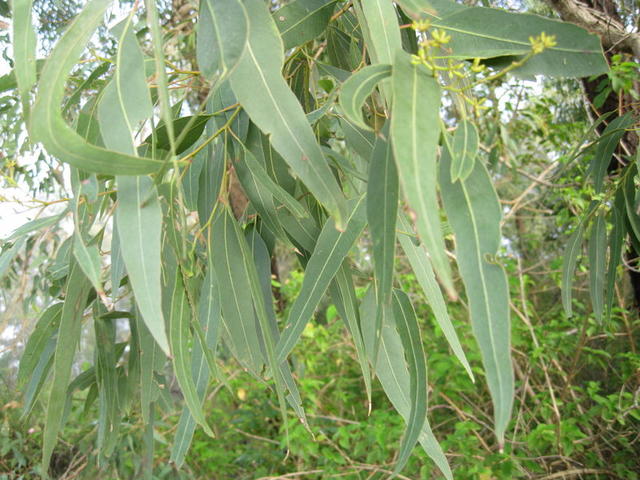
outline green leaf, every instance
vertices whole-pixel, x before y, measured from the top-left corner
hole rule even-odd
[[[85,275],[89,280],[97,293],[103,293],[101,277],[101,263],[100,256],[97,245],[86,246],[79,231],[76,229],[74,233],[73,254],[80,267]]]
[[[163,351],[169,356],[169,347],[161,306],[161,253],[162,214],[156,189],[149,177],[117,176],[118,202],[116,210],[116,222],[120,252],[126,268],[138,308],[147,327]],[[153,109],[145,79],[142,53],[130,26],[131,18],[123,22],[119,38],[119,47],[116,57],[117,67],[113,80],[106,88],[98,109],[102,137],[108,147],[118,151],[134,153],[135,149],[133,135],[135,125],[151,114]]]
[[[107,147],[116,151],[133,155],[136,151],[134,137],[138,124],[152,115],[153,107],[145,75],[143,54],[131,27],[131,18],[127,18],[114,28],[114,33],[118,32],[118,48],[115,59],[116,69],[112,81],[105,88],[98,107],[98,117],[102,139]]]
[[[248,22],[247,13],[241,2],[237,0],[201,0],[200,5],[200,13],[197,25],[196,54],[199,67],[201,71],[207,79],[219,81],[233,70],[243,54],[248,39]]]
[[[159,395],[159,387],[154,378],[154,372],[160,369],[163,363],[165,358],[156,342],[146,326],[140,319],[140,315],[138,311],[134,320],[138,336],[140,356],[140,390],[141,412],[144,424],[149,424],[152,418],[152,405]]]
[[[337,230],[333,219],[327,220],[319,236],[312,255],[306,267],[303,283],[300,291],[290,310],[285,329],[277,345],[278,361],[283,362],[295,346],[307,323],[312,316],[321,299],[349,251],[365,227],[365,196],[350,202],[351,209],[350,213],[345,219],[345,230],[341,232]]]
[[[371,377],[371,373],[363,338],[356,294],[352,276],[347,260],[345,260],[331,283],[329,287],[329,292],[339,314],[345,323],[352,337],[356,350],[357,357],[363,376],[368,401],[369,411],[371,408],[371,398],[372,394]]]
[[[162,350],[169,356],[169,345],[165,329],[164,318],[161,307],[161,244],[162,214],[156,189],[151,180],[146,177],[118,177],[118,188],[117,225],[121,252],[133,291],[136,303],[147,327]]]
[[[429,253],[435,271],[450,296],[455,296],[450,267],[446,255],[440,223],[436,186],[437,170],[436,160],[439,136],[439,128],[440,87],[424,66],[413,64],[409,55],[399,51],[394,63],[393,80],[393,110],[391,122],[391,136],[394,154],[404,195],[415,214],[418,233]]]
[[[64,211],[57,215],[49,216],[51,217],[38,218],[28,222],[19,227],[9,236],[4,241],[12,241],[23,237],[35,231],[49,227],[56,224],[69,212],[66,208]]]
[[[223,244],[218,250],[224,250],[223,261],[233,263],[236,276],[242,282],[238,287],[245,286],[248,282],[248,288],[242,291],[244,300],[243,304],[251,310],[251,315],[240,320],[246,323],[242,327],[244,336],[248,333],[256,337],[255,343],[242,345],[250,351],[251,356],[258,356],[263,352],[274,379],[282,417],[282,421],[286,424],[287,416],[285,398],[285,381],[282,374],[281,363],[277,361],[275,350],[277,335],[267,310],[265,299],[265,292],[261,286],[257,270],[246,240],[239,226],[226,207],[217,217],[213,225],[212,236],[215,240],[213,244]],[[223,299],[232,298],[237,305],[230,310],[234,313],[239,310],[238,301],[242,301],[234,292],[232,297],[226,297],[222,289]],[[225,321],[230,322],[225,312],[226,300],[223,304],[223,313]],[[252,301],[246,302],[246,296],[249,291]],[[233,272],[227,267],[226,277],[230,276]],[[212,247],[214,254],[214,265],[218,256]],[[221,287],[224,280],[220,276],[220,283]],[[242,362],[245,358],[237,358]],[[269,291],[269,303],[271,298]]]
[[[113,303],[115,303],[118,297],[120,283],[125,274],[125,268],[124,261],[122,257],[120,242],[120,238],[117,225],[117,211],[115,211],[112,223],[112,228],[110,266],[111,294]]]
[[[375,331],[368,322],[375,317],[376,305],[374,292],[371,288],[365,296],[361,305],[360,317],[363,322],[363,334],[369,357],[375,366],[376,374],[387,396],[398,413],[407,421],[410,417],[411,406],[410,395],[410,379],[409,372],[405,359],[405,351],[399,334],[396,328],[396,322],[392,309],[388,309],[385,313],[380,342],[380,346],[377,359],[373,361],[373,354],[375,339],[374,335]],[[428,456],[432,459],[448,480],[452,480],[453,476],[443,451],[435,438],[427,420],[419,439],[421,444]]]
[[[278,329],[276,315],[273,306],[273,300],[271,282],[271,258],[267,246],[255,227],[250,227],[245,236],[247,244],[252,256],[256,274],[263,294],[265,308],[268,319],[272,337],[271,341],[275,344],[279,338],[280,333]],[[282,381],[288,390],[287,400],[294,410],[302,423],[308,430],[308,424],[298,389],[287,361],[280,363],[280,373],[282,377]],[[268,348],[265,344],[265,356],[269,356]],[[251,264],[247,265],[251,270]]]
[[[569,238],[564,253],[562,275],[562,303],[567,317],[572,317],[572,289],[573,279],[577,262],[577,258],[581,250],[584,231],[584,223],[581,221]]]
[[[199,321],[205,333],[205,346],[201,345],[200,342],[194,342],[192,356],[192,365],[191,370],[200,403],[203,402],[211,373],[207,361],[206,355],[203,349],[207,347],[215,356],[219,335],[219,331],[221,320],[221,302],[219,285],[212,267],[208,271],[201,288],[198,306],[198,313]],[[176,431],[171,452],[171,460],[179,467],[183,464],[194,434],[196,423],[188,408],[184,407]]]
[[[452,183],[450,177],[451,158],[443,148],[440,183],[445,208],[456,238],[456,257],[468,298],[473,331],[481,351],[485,372],[494,407],[495,434],[500,445],[504,445],[504,435],[511,416],[514,393],[514,382],[512,362],[510,352],[510,328],[509,291],[505,272],[495,259],[500,243],[501,208],[488,172],[482,162],[476,162],[474,169],[467,179]]]
[[[397,15],[393,3],[385,0],[362,0],[360,3],[361,13],[357,11],[363,32],[373,63],[380,64],[393,64],[397,53],[402,49],[400,30]]]
[[[595,316],[598,321],[601,321],[604,309],[604,304],[606,265],[607,242],[606,225],[606,218],[604,213],[599,213],[596,216],[592,226],[588,246],[589,272],[590,283],[589,285],[593,310]]]
[[[177,118],[173,120],[173,131],[180,141],[176,146],[176,154],[181,154],[187,150],[198,141],[212,115],[206,114],[207,115],[188,116]],[[151,135],[148,136],[143,143],[149,145],[155,142],[155,148],[162,150],[169,151],[171,146],[167,128],[164,123],[160,123]]]
[[[206,433],[213,437],[213,432],[207,423],[192,372],[192,356],[190,348],[192,340],[190,327],[193,315],[187,296],[180,268],[176,265],[175,271],[167,272],[167,286],[170,293],[170,309],[168,330],[172,356],[173,369],[187,406],[194,420],[201,425]]]
[[[21,418],[27,418],[31,412],[42,390],[46,380],[49,376],[52,367],[57,341],[56,337],[51,337],[45,345],[36,363],[32,372],[29,376],[29,380],[24,391],[24,404]]]
[[[308,216],[307,212],[298,201],[293,197],[277,183],[273,180],[265,168],[245,146],[241,145],[241,149],[243,153],[242,161],[245,163],[246,171],[250,174],[251,180],[255,186],[266,192],[282,205],[292,214],[300,218]]]
[[[340,118],[340,124],[344,134],[347,146],[355,151],[361,158],[366,159],[371,158],[375,142],[375,134],[371,131],[361,129],[344,118]]]
[[[594,186],[596,193],[601,193],[603,189],[604,181],[608,166],[610,165],[614,153],[620,141],[625,133],[625,129],[629,128],[634,122],[634,117],[629,113],[623,116],[613,119],[606,127],[598,141],[597,149],[591,163],[591,168],[594,181]]]
[[[478,132],[474,124],[464,119],[459,125],[455,132],[450,146],[448,142],[444,143],[449,150],[452,159],[451,168],[451,180],[454,182],[460,179],[465,180],[473,170],[475,159],[477,155],[479,146]],[[448,135],[444,135],[445,140],[449,139]]]
[[[362,108],[366,100],[372,93],[375,88],[380,81],[391,76],[391,65],[387,64],[376,64],[367,66],[350,76],[343,84],[340,96],[340,104],[345,115],[355,125],[366,130],[372,130],[363,117]]]
[[[241,185],[251,204],[255,208],[264,224],[273,234],[282,239],[287,239],[286,235],[280,224],[278,212],[273,197],[269,188],[265,187],[264,181],[272,181],[264,169],[259,173],[248,166],[251,162],[255,168],[259,164],[251,152],[242,146],[235,147],[240,153],[240,158],[234,162],[234,167]],[[261,178],[257,175],[261,174],[265,176]]]
[[[324,32],[328,24],[336,4],[337,0],[296,0],[275,11],[272,15],[282,38],[285,49],[296,47],[312,40]]]
[[[11,265],[14,259],[22,249],[26,243],[27,239],[26,237],[21,237],[9,248],[3,251],[0,255],[0,279],[2,279]]]
[[[474,377],[448,313],[446,304],[443,295],[437,282],[426,250],[423,245],[417,245],[414,241],[413,228],[402,213],[398,220],[400,230],[399,241],[419,284],[423,290],[426,300],[455,355],[463,366],[473,381]]]
[[[210,246],[213,258],[213,265],[218,281],[221,296],[224,300],[222,304],[223,325],[231,342],[235,356],[241,364],[254,372],[258,372],[263,363],[256,325],[256,319],[252,302],[247,301],[247,295],[251,290],[250,282],[243,262],[238,260],[243,258],[242,246],[237,239],[234,228],[234,219],[223,209],[219,209],[213,221]]]
[[[633,233],[632,238],[634,235],[636,239],[640,239],[640,216],[638,215],[637,202],[637,190],[635,186],[635,182],[638,172],[637,168],[635,164],[631,164],[628,172],[625,172],[624,182],[622,187],[626,206],[626,214],[631,228],[630,233]]]
[[[271,143],[319,201],[323,204],[336,219],[339,227],[345,217],[345,200],[340,188],[323,155],[301,106],[281,75],[284,58],[282,44],[276,28],[265,4],[259,0],[248,0],[245,5],[251,21],[251,30],[248,44],[241,60],[231,78],[231,85],[239,101],[251,118],[264,133],[270,136]]]
[[[393,285],[396,235],[396,225],[398,213],[399,189],[399,180],[390,142],[384,137],[388,138],[389,124],[387,123],[381,133],[386,136],[377,136],[369,167],[369,176],[367,186],[367,217],[372,240],[375,280],[375,290],[378,303],[378,309],[376,315],[376,340],[380,338],[383,310],[391,306],[391,297]]]
[[[38,95],[32,112],[30,130],[34,140],[42,142],[48,153],[67,163],[89,172],[108,174],[135,175],[156,172],[162,165],[163,161],[108,150],[88,143],[65,122],[60,109],[65,90],[65,81],[69,71],[74,67],[78,58],[97,27],[103,19],[105,11],[111,4],[111,0],[92,0],[75,19],[56,45],[43,68],[38,88]]]
[[[109,457],[117,444],[120,421],[122,413],[119,409],[120,405],[118,395],[118,376],[116,368],[118,360],[115,345],[115,328],[114,321],[110,319],[98,318],[94,323],[96,346],[96,360],[95,369],[99,395],[99,406],[98,435],[97,444],[102,456]]]
[[[76,349],[80,340],[82,316],[87,300],[89,285],[79,266],[74,261],[72,263],[66,286],[66,295],[62,310],[59,330],[65,334],[58,337],[53,362],[53,379],[48,400],[43,434],[42,465],[43,472],[47,472],[52,454],[56,443],[58,434],[62,426],[62,421],[66,398],[67,390]]]
[[[36,81],[36,36],[32,21],[32,0],[13,0],[11,3],[12,7],[13,47],[13,54],[15,61],[15,65],[14,72],[24,112],[27,117],[30,109],[30,92]]]
[[[556,36],[557,45],[546,49],[541,53],[530,58],[525,64],[514,71],[517,75],[528,76],[539,74],[558,77],[580,77],[603,74],[608,70],[599,38],[570,23],[565,23],[535,15],[509,12],[495,8],[454,6],[454,2],[425,0],[399,0],[401,7],[414,18],[425,18],[431,20],[431,27],[445,30],[452,38],[446,46],[451,56],[459,58],[487,58],[511,56],[520,56],[512,60],[518,60],[531,51],[530,37],[536,37],[543,33]]]
[[[394,473],[399,473],[405,466],[415,445],[419,438],[426,421],[427,409],[427,391],[428,387],[427,380],[426,361],[419,328],[415,312],[407,295],[399,290],[394,290],[393,310],[397,329],[400,335],[408,367],[410,383],[409,395],[410,399],[410,412],[407,421],[407,430],[402,440],[397,462],[394,468]]]
[[[19,385],[23,385],[26,381],[33,373],[46,346],[50,340],[57,333],[61,317],[63,303],[56,303],[44,310],[40,316],[33,331],[29,337],[21,357],[17,379]]]
[[[625,208],[624,193],[622,189],[618,189],[610,214],[610,221],[613,225],[609,237],[609,261],[607,271],[607,280],[605,306],[607,315],[610,318],[612,312],[618,266],[621,262],[622,249],[627,232],[625,226]]]

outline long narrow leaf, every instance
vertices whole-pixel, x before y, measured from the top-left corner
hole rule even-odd
[[[87,171],[106,174],[135,175],[155,172],[162,166],[161,161],[105,149],[88,143],[65,122],[61,112],[61,105],[64,95],[66,77],[97,27],[104,17],[104,13],[111,3],[111,0],[92,0],[73,21],[69,28],[58,42],[43,68],[40,78],[38,94],[31,116],[30,131],[35,140],[42,142],[49,153],[62,161]]]
[[[431,308],[438,323],[455,355],[464,367],[470,378],[474,380],[472,371],[461,345],[457,334],[449,316],[442,292],[437,282],[426,251],[423,245],[415,245],[413,237],[413,228],[402,213],[398,221],[400,230],[399,241],[419,284],[422,289],[428,304]]]
[[[456,238],[456,257],[468,297],[473,331],[479,345],[494,409],[495,431],[499,444],[503,445],[505,432],[511,415],[514,393],[514,381],[510,347],[510,326],[509,295],[506,274],[494,258],[500,245],[500,232],[501,210],[495,190],[485,166],[478,161],[467,179],[452,183],[450,179],[451,158],[443,148],[440,182],[445,208]]]
[[[271,136],[271,143],[300,178],[336,219],[339,227],[346,216],[345,199],[335,178],[329,168],[301,106],[281,75],[281,70],[284,58],[282,44],[272,19],[265,4],[259,0],[248,0],[245,5],[251,20],[251,30],[248,44],[241,60],[231,78],[231,85],[239,101],[259,128],[266,134]]]
[[[299,294],[291,308],[285,329],[278,344],[278,361],[284,361],[297,342],[301,334],[347,254],[365,227],[365,197],[351,201],[351,213],[346,217],[344,232],[338,232],[332,219],[327,221],[321,232],[312,255],[305,270],[305,277]]]
[[[46,418],[43,435],[42,466],[44,472],[48,471],[50,461],[62,423],[67,391],[71,373],[71,369],[80,337],[82,316],[86,303],[89,290],[89,283],[77,264],[73,262],[71,266],[66,286],[66,295],[61,314],[60,329],[65,334],[59,336],[57,341],[53,364],[54,376],[47,404]]]
[[[605,282],[606,268],[607,241],[606,228],[606,218],[603,212],[596,216],[592,226],[588,245],[589,275],[590,281],[589,285],[593,310],[595,316],[598,321],[601,321],[604,309]]]
[[[394,469],[394,473],[398,473],[404,468],[415,445],[418,440],[426,422],[427,406],[427,381],[426,362],[419,328],[414,310],[408,297],[403,291],[395,290],[394,296],[393,310],[397,329],[400,335],[409,371],[410,387],[409,395],[410,399],[410,413],[407,422],[407,430],[402,440],[397,462]]]
[[[437,83],[424,66],[414,64],[408,54],[400,51],[395,59],[392,81],[393,89],[393,113],[391,121],[391,135],[393,150],[404,195],[417,217],[416,221],[418,233],[429,253],[436,274],[450,295],[455,296],[449,263],[446,257],[444,243],[440,223],[436,186],[437,182],[436,161],[439,136],[439,129],[435,126],[439,124],[440,89]]]

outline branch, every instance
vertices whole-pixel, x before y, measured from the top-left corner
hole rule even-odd
[[[564,20],[575,24],[599,36],[605,49],[619,51],[633,54],[634,57],[640,58],[640,34],[627,32],[624,26],[619,21],[603,12],[597,10],[575,0],[545,0],[560,16]]]

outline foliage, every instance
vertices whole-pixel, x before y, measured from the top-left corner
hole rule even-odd
[[[83,392],[84,415],[94,419],[98,471],[115,460],[120,475],[171,475],[171,467],[154,468],[154,445],[180,467],[195,433],[195,460],[222,462],[238,453],[214,448],[231,434],[220,432],[215,413],[238,418],[236,398],[273,388],[276,397],[255,394],[267,423],[265,437],[278,432],[293,458],[317,457],[324,473],[388,462],[386,473],[399,474],[406,468],[426,477],[435,467],[417,464],[411,454],[418,441],[442,474],[453,478],[444,450],[467,448],[471,434],[493,455],[485,466],[461,467],[463,474],[510,476],[524,464],[510,458],[516,444],[508,441],[516,392],[511,347],[517,350],[520,331],[509,324],[512,308],[530,329],[525,276],[518,276],[522,304],[514,306],[514,269],[501,233],[503,211],[498,194],[505,173],[494,159],[510,149],[519,132],[505,125],[494,92],[510,76],[578,77],[605,73],[607,68],[598,39],[575,26],[535,16],[438,0],[364,0],[353,3],[299,0],[272,10],[262,0],[202,0],[198,13],[169,21],[154,2],[127,7],[127,16],[102,35],[110,39],[103,51],[93,47],[94,32],[102,27],[110,0],[92,0],[83,7],[39,67],[30,0],[13,2],[15,109],[21,108],[30,142],[42,144],[41,156],[67,165],[71,196],[42,207],[67,203],[66,210],[31,221],[5,240],[0,258],[1,272],[32,277],[30,302],[42,312],[26,345],[18,379],[25,392],[25,414],[43,403],[42,467],[54,475],[58,441],[77,391]],[[589,148],[563,153],[565,169],[579,156],[592,154],[587,205],[568,247],[562,282],[566,315],[572,312],[572,282],[584,232],[589,232],[590,299],[597,322],[613,321],[614,287],[622,242],[628,231],[638,238],[634,165],[609,182],[604,180],[608,162],[632,117],[621,116]],[[387,409],[378,410],[367,420],[378,428],[358,432],[350,422],[327,434],[304,405],[316,396],[313,357],[325,355],[322,336],[335,336],[337,327],[348,331],[366,390],[351,370],[335,388],[344,401],[360,402],[364,409],[390,404],[400,415],[392,420]],[[482,419],[493,409],[492,426],[477,422],[496,437],[480,436],[464,414],[447,439],[438,444],[431,427],[442,412],[428,414],[427,385],[438,395],[438,384],[454,369],[478,380],[476,387],[461,373],[460,392],[482,392]],[[529,450],[541,456],[552,446],[566,452],[586,437],[572,418],[526,429]],[[424,342],[432,342],[415,297],[424,293],[454,355],[442,360],[428,347],[431,371],[427,377]],[[271,263],[286,257],[306,273],[292,296]],[[629,415],[623,407],[613,414],[611,391],[592,382],[585,393],[621,425]],[[75,370],[77,349],[88,329],[96,345],[81,373]],[[13,261],[35,244],[49,250],[37,268]],[[399,443],[397,456],[373,454],[362,447],[373,441]],[[319,326],[309,322],[329,294],[334,309]],[[612,89],[625,88],[632,70],[620,63]],[[461,302],[468,306],[473,337],[461,334]],[[213,377],[221,410],[203,407]],[[175,433],[170,427],[175,396],[184,401]],[[364,266],[355,253],[369,242],[374,265]],[[245,371],[243,387],[228,371],[234,360]],[[536,399],[540,408],[558,407],[552,386],[548,397]],[[48,245],[40,240],[50,230],[61,236]],[[212,437],[213,449],[202,450],[203,432]],[[397,241],[406,255],[408,267],[397,258]],[[620,404],[629,405],[633,397],[620,395]],[[585,321],[580,342],[590,335]],[[545,346],[533,340],[538,355]],[[449,264],[452,246],[457,265]],[[396,289],[409,279],[413,287]]]

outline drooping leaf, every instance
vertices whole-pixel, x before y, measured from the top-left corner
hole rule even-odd
[[[358,16],[362,27],[366,43],[370,50],[370,53],[373,63],[390,65],[394,63],[397,52],[401,50],[402,46],[398,18],[393,3],[383,0],[362,0],[360,3],[361,12]]]
[[[631,229],[630,231],[636,239],[640,239],[640,215],[638,214],[637,191],[634,183],[638,173],[637,165],[633,164],[628,167],[630,171],[626,173],[624,181],[622,186],[626,209],[626,215]]]
[[[65,335],[59,335],[57,340],[53,363],[53,379],[48,399],[43,435],[42,460],[42,467],[44,472],[48,471],[49,463],[61,428],[67,393],[67,388],[71,374],[71,369],[80,337],[82,317],[87,300],[89,289],[89,284],[81,269],[76,263],[72,261],[66,286],[66,297],[61,311],[60,330]]]
[[[13,241],[23,237],[33,232],[57,224],[68,212],[67,208],[59,214],[47,217],[34,219],[20,226],[10,235],[3,240],[7,241]]]
[[[169,267],[165,273],[167,281],[165,285],[170,295],[170,303],[170,310],[168,314],[168,335],[171,349],[173,369],[187,406],[192,417],[201,426],[207,434],[213,437],[213,432],[207,423],[192,372],[192,354],[191,350],[192,336],[190,328],[193,312],[189,302],[179,265],[175,264]]]
[[[376,64],[367,66],[350,76],[343,84],[340,96],[340,104],[345,115],[355,125],[366,130],[372,130],[363,117],[362,108],[366,100],[372,93],[379,82],[391,76],[391,65],[387,64]]]
[[[36,82],[36,36],[32,21],[32,0],[15,0],[11,2],[12,9],[13,45],[13,54],[15,61],[15,67],[13,71],[24,111],[27,116],[30,109],[30,100],[29,95],[32,88]]]
[[[192,354],[192,373],[199,399],[202,404],[211,373],[208,365],[204,348],[209,349],[214,355],[217,347],[221,317],[221,302],[219,286],[214,272],[211,268],[207,273],[201,288],[198,309],[199,320],[205,333],[205,347],[198,342],[194,342]],[[171,461],[175,462],[178,467],[182,465],[192,440],[195,431],[196,423],[188,408],[184,407],[177,428],[171,452]]]
[[[452,183],[450,177],[451,160],[445,148],[441,157],[440,184],[445,208],[456,238],[456,258],[468,298],[473,331],[482,355],[482,359],[494,409],[495,434],[501,446],[504,442],[504,435],[510,419],[514,394],[514,380],[510,349],[510,324],[509,293],[506,274],[495,258],[500,244],[501,207],[486,167],[478,161],[467,179]]]
[[[228,210],[224,208],[214,223],[213,236],[217,237],[216,243],[223,243],[225,252],[234,254],[233,259],[239,277],[249,283],[249,289],[243,291],[246,304],[255,311],[255,316],[248,317],[245,322],[255,319],[251,333],[257,337],[257,349],[251,355],[259,355],[263,350],[265,359],[273,377],[283,423],[287,422],[286,398],[285,393],[286,388],[281,365],[284,361],[278,361],[276,354],[276,346],[277,336],[273,323],[270,319],[265,299],[265,293],[259,279],[257,269],[245,238],[239,226]],[[247,293],[251,294],[251,302],[246,302]],[[216,231],[222,230],[223,234],[214,235]],[[288,428],[285,427],[287,435],[288,442]],[[223,305],[223,315],[225,310]]]
[[[63,303],[55,303],[43,311],[38,320],[35,327],[26,344],[23,353],[21,357],[17,379],[19,385],[24,385],[27,379],[32,375],[41,356],[46,346],[58,330]]]
[[[346,140],[347,146],[355,151],[360,156],[365,159],[371,158],[375,142],[375,136],[374,132],[361,129],[353,124],[345,118],[340,118],[340,124]]]
[[[121,253],[133,290],[136,303],[147,327],[162,350],[168,355],[169,347],[161,305],[161,239],[162,213],[155,187],[149,177],[118,177],[118,191],[117,224]]]
[[[415,445],[419,438],[426,422],[427,408],[427,382],[426,361],[419,328],[415,312],[407,295],[399,290],[394,290],[393,313],[398,331],[401,339],[408,367],[410,383],[409,395],[410,401],[410,412],[407,421],[407,430],[402,440],[397,462],[394,468],[394,473],[399,473],[405,466]]]
[[[96,344],[96,359],[95,370],[99,393],[98,446],[103,456],[110,457],[117,443],[121,414],[118,393],[118,379],[116,367],[118,361],[115,342],[115,328],[114,321],[110,319],[97,318],[94,325]]]
[[[160,367],[164,360],[164,356],[157,343],[138,314],[134,319],[138,336],[140,356],[140,396],[141,412],[144,423],[148,424],[152,418],[153,402],[157,399],[160,392],[159,386],[155,380],[155,373]]]
[[[235,235],[233,221],[225,209],[221,209],[216,213],[212,226],[212,231],[210,247],[213,258],[213,266],[219,283],[221,298],[226,299],[222,303],[223,325],[233,346],[235,355],[240,363],[256,373],[263,364],[255,318],[253,303],[247,301],[247,294],[252,290],[243,263],[238,259],[242,259],[242,251]]]
[[[391,122],[391,138],[394,155],[404,195],[415,214],[418,233],[430,256],[436,274],[450,295],[454,296],[454,291],[449,263],[446,257],[440,222],[436,186],[436,163],[439,133],[437,126],[439,122],[440,89],[437,83],[424,66],[412,63],[410,56],[403,52],[399,52],[394,61],[392,82],[393,90],[393,112]]]
[[[80,233],[77,229],[74,234],[73,254],[80,267],[85,275],[89,280],[96,291],[102,294],[101,267],[101,263],[100,256],[97,245],[85,245]]]
[[[329,292],[338,312],[352,336],[358,361],[363,375],[369,408],[371,408],[372,385],[371,384],[371,372],[364,343],[360,319],[357,299],[351,271],[346,260],[338,271],[333,281],[329,287]]]
[[[604,213],[598,213],[594,219],[588,244],[589,272],[590,281],[589,285],[594,315],[598,321],[601,321],[604,309],[605,282],[606,268],[606,257],[607,251],[606,218]]]
[[[374,291],[370,289],[362,301],[360,316],[363,321],[363,334],[369,357],[375,366],[376,374],[387,396],[398,413],[408,422],[411,409],[409,372],[405,359],[405,353],[401,339],[396,327],[396,322],[392,309],[388,309],[384,317],[378,357],[374,362],[373,353],[375,340],[374,335],[375,331],[367,321],[375,318],[376,304]],[[443,473],[448,480],[452,480],[453,476],[447,460],[427,421],[426,421],[419,439],[422,446],[427,454]]]
[[[237,0],[201,0],[200,5],[200,13],[197,28],[196,56],[201,70],[207,79],[219,81],[233,71],[244,51],[248,36],[248,22],[247,13],[242,3]]]
[[[252,227],[247,230],[246,237],[248,247],[253,259],[258,280],[263,293],[265,308],[273,338],[272,339],[275,343],[279,338],[280,334],[277,323],[276,314],[273,307],[273,299],[271,287],[271,259],[266,245],[256,228]],[[282,380],[288,390],[287,400],[296,413],[303,425],[308,428],[308,422],[302,404],[300,394],[287,361],[280,364]],[[268,349],[265,344],[265,351]]]
[[[391,296],[393,285],[396,236],[396,225],[398,213],[399,199],[399,179],[390,141],[388,137],[389,128],[387,123],[381,134],[387,137],[377,136],[369,167],[369,176],[367,186],[367,218],[371,235],[375,277],[375,289],[378,306],[376,324],[376,340],[380,338],[383,310],[391,306]]]
[[[26,243],[27,239],[26,237],[22,237],[15,241],[10,247],[3,251],[0,255],[0,280],[4,277],[16,256],[18,255]]]
[[[231,85],[236,96],[253,121],[265,134],[270,135],[271,144],[276,149],[309,189],[337,220],[339,226],[346,217],[345,200],[340,188],[327,163],[308,123],[303,110],[281,74],[281,69],[284,61],[282,44],[276,28],[265,4],[259,0],[248,0],[245,5],[251,20],[251,30],[246,50],[231,78]]]
[[[562,280],[562,302],[565,313],[568,317],[572,317],[572,287],[577,261],[582,245],[584,230],[584,225],[581,221],[569,238],[566,245],[563,259]]]
[[[169,347],[161,305],[161,260],[160,247],[162,223],[162,215],[156,189],[151,179],[146,177],[117,176],[118,200],[116,219],[120,253],[124,262],[139,310],[146,325],[162,350],[168,355]],[[145,79],[142,53],[131,28],[131,18],[120,24],[119,46],[116,57],[117,68],[113,79],[106,88],[107,92],[103,95],[98,111],[102,135],[106,146],[125,153],[135,153],[133,134],[134,126],[151,114],[153,109]],[[125,99],[136,97],[129,102]]]
[[[162,166],[163,161],[105,149],[88,143],[66,123],[61,113],[61,105],[64,94],[66,78],[96,28],[103,19],[105,11],[111,4],[111,0],[93,0],[87,4],[55,46],[44,67],[40,79],[37,98],[32,113],[30,125],[30,132],[34,139],[41,142],[49,153],[61,160],[86,171],[105,174],[136,175],[155,172]]]
[[[605,176],[608,167],[612,160],[612,157],[620,141],[625,133],[625,129],[629,128],[634,122],[634,117],[630,114],[626,114],[611,121],[604,130],[599,140],[596,152],[592,160],[591,167],[594,183],[596,193],[601,193],[603,188]]]
[[[400,230],[399,241],[419,284],[426,298],[427,303],[433,311],[436,320],[443,332],[452,350],[465,369],[472,380],[474,380],[473,373],[464,353],[457,334],[449,316],[444,298],[437,282],[426,251],[423,245],[417,245],[412,237],[413,229],[402,213],[398,220]]]
[[[609,235],[609,260],[607,268],[607,279],[605,305],[606,313],[609,319],[612,312],[618,268],[621,262],[622,248],[626,236],[625,221],[625,210],[624,193],[620,188],[617,192],[609,217],[610,217],[609,223],[612,223],[613,227]]]
[[[350,213],[345,219],[345,229],[341,232],[337,230],[333,219],[327,220],[319,236],[311,257],[306,267],[304,280],[298,296],[291,307],[286,326],[278,343],[277,349],[278,361],[284,361],[294,347],[334,276],[340,267],[345,257],[364,228],[366,223],[365,216],[365,196],[350,202],[351,209]]]
[[[312,40],[324,32],[329,22],[337,0],[296,0],[275,11],[272,15],[280,32],[285,49],[292,48]]]

